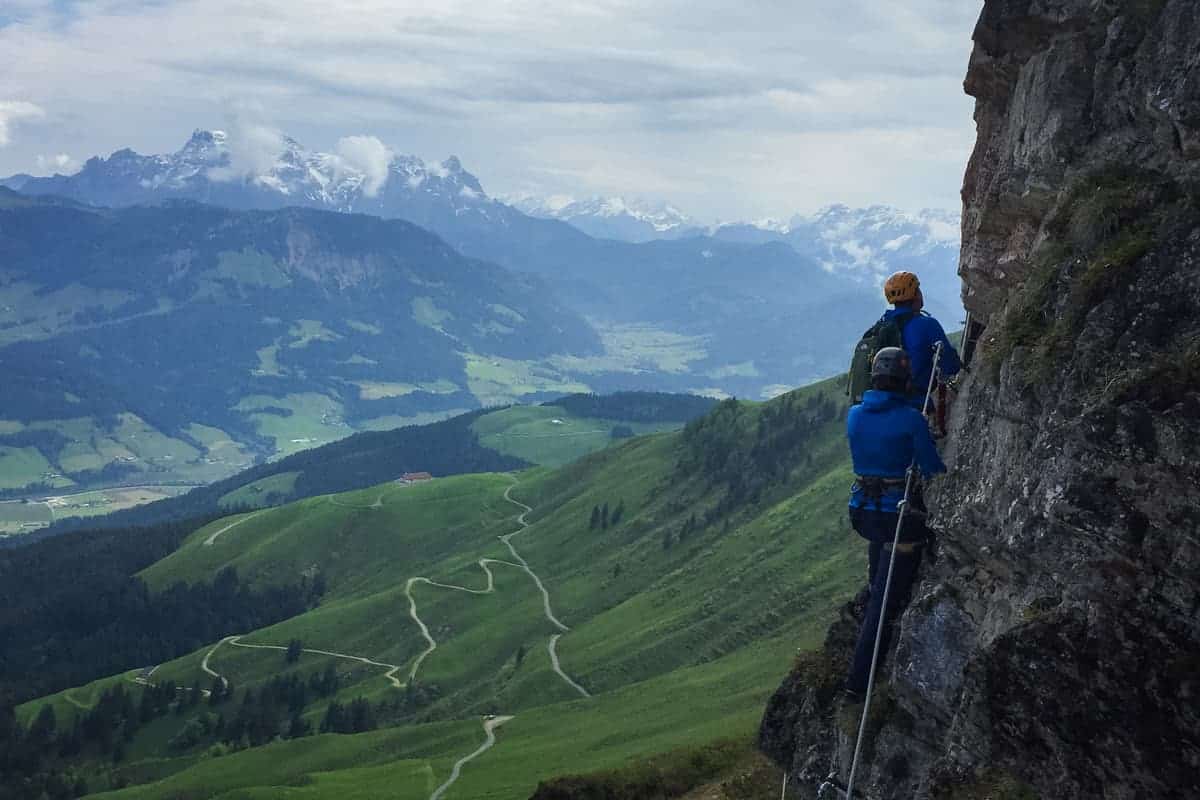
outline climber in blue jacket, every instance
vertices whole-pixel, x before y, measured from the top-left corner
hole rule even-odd
[[[861,403],[848,410],[847,432],[856,478],[848,505],[852,527],[869,542],[869,596],[849,678],[846,683],[846,694],[856,701],[866,691],[877,630],[882,618],[885,629],[881,652],[885,651],[889,625],[908,604],[928,534],[920,492],[911,493],[894,565],[886,615],[882,603],[892,546],[899,517],[899,503],[904,498],[906,472],[912,464],[927,478],[946,470],[933,442],[924,416],[908,401],[912,388],[912,362],[905,350],[891,346],[878,351],[872,363],[872,389],[866,392]]]
[[[962,367],[958,353],[951,344],[938,320],[923,311],[924,299],[917,276],[911,272],[899,271],[890,276],[885,283],[884,290],[885,298],[894,305],[884,313],[884,320],[896,321],[900,328],[904,349],[911,359],[912,387],[909,396],[910,402],[919,409],[929,382],[933,364],[933,353],[939,341],[943,346],[939,365],[940,375],[945,378],[952,378],[959,373]]]

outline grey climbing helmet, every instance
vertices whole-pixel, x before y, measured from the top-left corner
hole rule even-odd
[[[911,364],[909,356],[901,347],[884,347],[877,352],[872,362],[871,371],[872,378],[885,377],[892,378],[902,382],[908,382],[911,378]]]

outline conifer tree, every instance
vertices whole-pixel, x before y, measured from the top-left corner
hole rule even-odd
[[[309,735],[311,731],[311,725],[303,718],[298,711],[292,715],[285,738],[291,739],[298,738]]]
[[[321,733],[342,732],[345,726],[345,712],[343,706],[336,701],[332,701],[329,705],[320,727]]]
[[[42,707],[30,728],[28,736],[31,744],[39,748],[49,745],[55,734],[57,725],[56,716],[52,705],[47,704]]]

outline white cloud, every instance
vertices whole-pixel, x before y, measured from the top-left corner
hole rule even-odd
[[[44,110],[39,106],[33,103],[24,101],[0,101],[0,147],[8,145],[11,140],[11,131],[13,124],[23,119],[41,118],[45,116]]]
[[[214,180],[223,181],[247,178],[258,178],[271,172],[287,145],[282,131],[260,120],[258,109],[244,106],[236,106],[226,114],[229,121],[226,140],[229,156],[228,166],[209,168],[207,175]]]
[[[851,257],[856,265],[864,265],[869,262],[873,253],[872,249],[868,246],[856,240],[852,240],[841,243],[841,249]]]
[[[327,0],[175,0],[167,4],[107,0],[70,4],[68,13],[50,10],[56,4],[17,0],[27,6],[19,24],[0,25],[0,96],[33,97],[66,116],[35,145],[22,141],[0,151],[0,175],[30,166],[38,152],[105,153],[127,145],[144,152],[174,151],[192,128],[213,126],[230,97],[255,97],[269,126],[241,135],[237,167],[249,175],[277,156],[280,130],[315,148],[330,150],[350,131],[371,130],[401,152],[416,153],[434,165],[453,151],[492,193],[664,195],[704,217],[751,218],[817,208],[832,202],[883,202],[908,207],[955,207],[972,134],[971,102],[960,89],[980,0],[808,0],[804,2],[699,0],[513,0],[504,3],[473,0],[359,0],[331,5]]]
[[[930,235],[935,241],[944,242],[955,242],[959,241],[961,234],[960,226],[948,221],[936,219],[930,219],[926,223]]]
[[[55,155],[48,155],[40,154],[36,156],[35,161],[39,173],[52,174],[72,174],[78,170],[79,164],[69,154],[60,153]]]
[[[359,135],[340,138],[336,146],[336,154],[343,163],[353,169],[364,174],[363,192],[367,197],[375,197],[386,184],[390,175],[390,167],[394,154],[380,139],[374,136]]]

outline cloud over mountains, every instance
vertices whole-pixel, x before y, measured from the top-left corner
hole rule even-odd
[[[737,4],[698,0],[479,3],[454,0],[434,5],[416,0],[364,0],[335,4],[305,0],[141,2],[102,0],[87,4],[21,0],[0,16],[0,97],[22,97],[46,110],[42,120],[25,119],[31,136],[15,138],[0,154],[0,174],[31,169],[37,152],[105,152],[126,146],[160,152],[185,128],[201,127],[231,104],[253,99],[268,129],[288,130],[384,180],[379,143],[337,141],[344,130],[365,130],[420,154],[460,151],[499,191],[586,195],[633,191],[672,196],[698,216],[744,218],[834,202],[889,202],[910,207],[954,205],[971,134],[970,103],[958,89],[980,3],[943,0],[784,3],[768,0]],[[242,163],[252,167],[270,140],[250,134]],[[11,138],[8,127],[0,116],[0,137]]]

